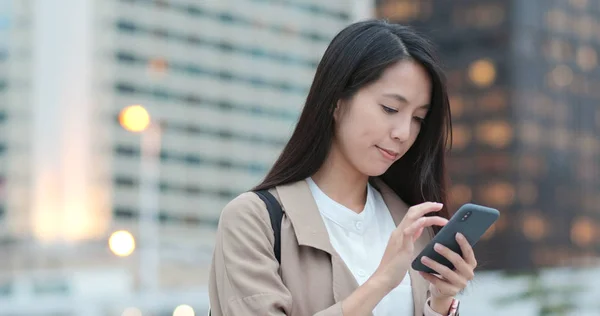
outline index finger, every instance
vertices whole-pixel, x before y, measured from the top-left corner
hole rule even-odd
[[[404,232],[409,235],[413,236],[415,239],[419,237],[417,233],[422,231],[425,227],[434,226],[444,226],[448,223],[447,219],[437,216],[432,216],[430,217],[422,217],[420,218],[405,229]]]
[[[432,202],[426,202],[410,207],[406,215],[406,217],[407,217],[413,221],[414,221],[424,216],[429,213],[433,212],[437,212],[443,208],[443,204],[442,203]]]

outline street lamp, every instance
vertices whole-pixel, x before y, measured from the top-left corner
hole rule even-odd
[[[139,241],[142,245],[139,251],[139,265],[140,289],[154,293],[158,288],[159,264],[159,236],[157,220],[159,209],[159,187],[160,155],[162,144],[162,128],[158,122],[153,121],[147,110],[142,105],[132,105],[123,109],[119,115],[119,122],[125,130],[140,134],[140,157],[141,155],[139,190],[139,215],[138,219],[139,231]]]
[[[149,126],[151,122],[149,113],[143,106],[139,105],[132,105],[125,108],[120,112],[119,117],[119,122],[123,128],[129,131],[134,132],[142,132],[146,130]]]
[[[130,255],[135,249],[135,241],[133,237],[130,232],[122,230],[114,232],[109,239],[109,247],[112,252],[116,255],[121,257],[125,257]]]
[[[185,305],[180,305],[174,309],[173,316],[194,316],[195,314],[194,310],[191,306],[187,305],[183,304]]]

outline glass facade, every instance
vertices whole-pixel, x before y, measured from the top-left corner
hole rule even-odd
[[[449,164],[452,182],[450,193],[453,210],[467,201],[492,206],[501,210],[501,218],[476,247],[481,268],[519,270],[545,266],[584,264],[600,254],[600,193],[600,140],[600,111],[597,104],[600,97],[600,74],[597,65],[597,52],[600,47],[600,1],[549,1],[545,0],[517,1],[486,0],[482,1],[413,1],[389,0],[377,2],[379,15],[399,23],[411,25],[434,41],[447,71],[453,119],[453,144]]]

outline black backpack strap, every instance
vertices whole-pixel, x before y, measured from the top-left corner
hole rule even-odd
[[[277,260],[281,265],[281,252],[280,254],[281,246],[281,224],[283,216],[283,212],[282,208],[280,204],[274,196],[267,190],[261,190],[259,191],[254,191],[265,204],[269,213],[271,223],[274,234],[274,253]],[[211,310],[209,306],[208,316],[211,316]]]
[[[265,204],[269,213],[271,223],[274,234],[274,252],[277,260],[281,265],[281,224],[283,216],[283,212],[282,208],[280,204],[274,196],[267,190],[254,191],[261,199]]]

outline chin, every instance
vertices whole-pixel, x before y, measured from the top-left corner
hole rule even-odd
[[[369,168],[365,168],[362,173],[370,177],[378,177],[382,175],[388,170],[390,166],[388,165],[386,166],[382,166],[378,167],[374,166],[370,166]]]

